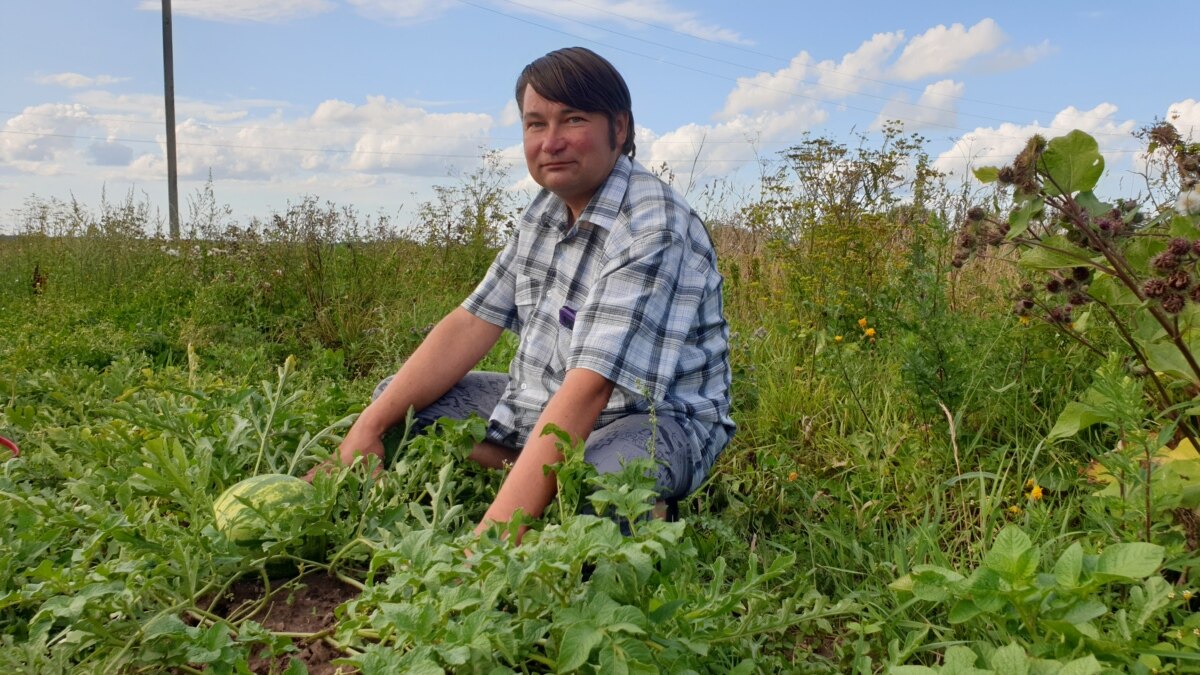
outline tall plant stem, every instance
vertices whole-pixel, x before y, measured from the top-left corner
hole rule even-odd
[[[1114,310],[1106,303],[1096,301],[1109,315],[1113,323],[1142,366],[1147,370],[1148,376],[1153,383],[1158,393],[1162,408],[1170,419],[1177,421],[1182,432],[1194,448],[1200,449],[1200,444],[1197,443],[1195,431],[1187,418],[1181,418],[1178,413],[1171,409],[1172,405],[1169,395],[1157,374],[1150,366],[1147,358]]]

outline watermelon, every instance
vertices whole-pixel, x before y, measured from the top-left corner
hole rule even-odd
[[[245,546],[260,545],[268,528],[268,521],[275,522],[286,516],[291,509],[311,499],[313,495],[313,486],[299,478],[284,474],[263,474],[246,479],[228,488],[213,504],[216,527],[232,542]]]

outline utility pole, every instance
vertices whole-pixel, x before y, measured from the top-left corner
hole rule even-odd
[[[167,149],[170,230],[171,239],[180,239],[176,154],[176,133],[174,99],[173,54],[172,37],[171,0],[162,0],[163,28],[163,50],[164,58],[166,137]]]

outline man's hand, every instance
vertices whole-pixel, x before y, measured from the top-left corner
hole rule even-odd
[[[382,433],[370,428],[361,418],[351,428],[340,445],[337,454],[316,465],[304,476],[304,480],[312,482],[318,472],[330,473],[341,467],[352,464],[358,456],[363,456],[365,462],[368,455],[373,455],[379,460],[374,469],[373,473],[376,477],[383,473],[382,465],[385,454],[382,438]]]

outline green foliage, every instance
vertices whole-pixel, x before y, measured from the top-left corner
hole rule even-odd
[[[1163,561],[1163,547],[1145,543],[1115,543],[1096,553],[1086,553],[1078,541],[1069,546],[1048,567],[1041,564],[1043,553],[1019,527],[1009,526],[1000,531],[981,563],[968,577],[940,566],[921,565],[891,585],[893,589],[922,601],[949,605],[948,621],[955,632],[976,645],[976,650],[960,649],[952,662],[949,654],[940,672],[964,672],[987,654],[989,645],[1005,644],[983,663],[1009,663],[1028,672],[1077,672],[1101,672],[1101,666],[1147,672],[1153,664],[1145,658],[1146,652],[1179,647],[1163,640],[1173,627],[1178,631],[1187,617],[1174,602],[1171,587],[1157,572]],[[1077,657],[1082,652],[1090,653],[1085,662]],[[915,668],[901,672],[926,672]]]

